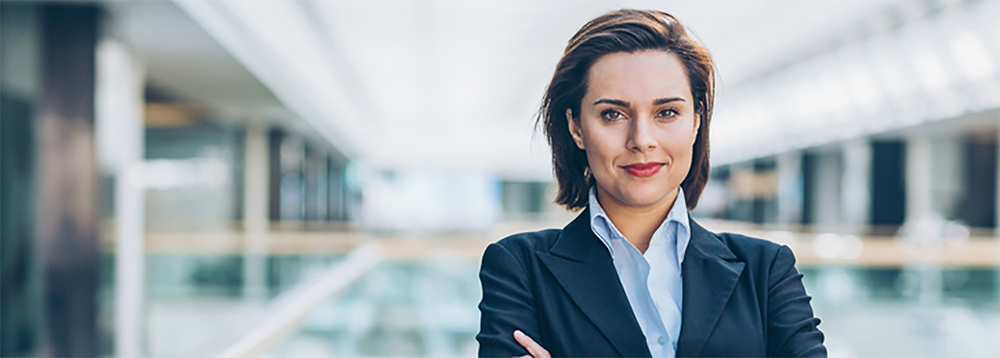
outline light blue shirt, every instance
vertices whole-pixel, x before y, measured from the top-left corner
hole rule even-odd
[[[677,198],[663,223],[656,229],[644,254],[628,241],[612,223],[597,200],[596,189],[592,187],[589,194],[589,202],[592,231],[608,248],[624,290],[640,327],[645,336],[650,353],[654,358],[675,357],[677,344],[681,326],[682,291],[681,266],[690,238],[688,215],[683,190],[679,187]]]

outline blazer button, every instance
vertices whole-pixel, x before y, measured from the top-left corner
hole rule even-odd
[[[662,345],[666,344],[667,340],[665,336],[660,336],[658,339],[658,343]]]

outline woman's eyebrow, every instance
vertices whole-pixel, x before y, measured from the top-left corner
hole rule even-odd
[[[625,101],[621,100],[611,99],[602,98],[594,102],[594,105],[605,103],[623,107],[629,107],[631,106],[630,102]],[[679,101],[683,102],[687,100],[681,97],[672,97],[668,98],[661,98],[654,100],[653,105],[660,105],[672,102]]]
[[[660,105],[676,101],[687,101],[683,98],[679,97],[672,97],[670,98],[660,98],[654,101],[654,105]]]
[[[595,105],[602,103],[606,103],[618,106],[625,107],[629,107],[631,106],[629,102],[621,100],[611,99],[606,99],[602,98],[594,102],[594,106]]]

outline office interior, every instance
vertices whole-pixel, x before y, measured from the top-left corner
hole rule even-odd
[[[0,2],[0,103],[0,356],[257,356],[474,357],[479,323],[479,260],[486,246],[512,233],[564,226],[576,215],[551,204],[556,191],[547,144],[535,121],[542,94],[568,38],[588,19],[621,7],[652,8],[675,14],[712,52],[718,68],[718,93],[711,128],[711,178],[692,216],[710,230],[737,232],[788,245],[795,254],[831,357],[994,357],[1000,355],[1000,192],[1000,2],[992,0],[754,1],[258,1],[215,0],[81,1],[5,1]]]

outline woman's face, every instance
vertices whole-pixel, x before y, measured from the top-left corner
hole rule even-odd
[[[578,121],[574,120],[571,110],[566,112],[570,131],[578,146],[586,151],[591,172],[596,180],[602,200],[613,199],[621,205],[633,207],[645,207],[653,205],[669,205],[675,196],[674,192],[687,175],[691,165],[693,146],[701,120],[695,113],[689,82],[682,63],[676,55],[663,51],[643,51],[634,53],[612,53],[599,58],[590,68],[587,92],[582,100]]]

